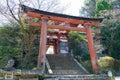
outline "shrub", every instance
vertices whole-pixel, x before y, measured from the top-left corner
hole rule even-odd
[[[104,57],[103,57],[98,60],[98,65],[99,63],[100,70],[102,70],[102,71],[106,69],[111,70],[117,72],[119,72],[120,70],[120,66],[119,68],[120,62],[120,61],[108,56]]]
[[[114,59],[111,57],[110,57],[106,56],[108,57],[103,57],[98,60],[98,63],[100,67],[100,69],[112,68],[112,67],[114,64]]]
[[[89,60],[85,61],[81,63],[85,68],[87,70],[89,71],[87,72],[93,73],[91,62],[92,61]]]
[[[83,61],[88,60],[90,60],[90,55],[91,54],[87,53],[82,55],[82,59]]]
[[[109,70],[110,70],[114,73],[116,74],[120,73],[120,66],[119,68],[120,64],[120,61],[108,56],[104,57],[103,57],[98,60],[98,64],[99,66],[100,72],[105,72],[105,73]],[[93,73],[91,62],[92,61],[88,60],[81,63],[90,73]]]

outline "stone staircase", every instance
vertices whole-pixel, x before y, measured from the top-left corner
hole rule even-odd
[[[78,65],[72,57],[68,56],[60,55],[61,54],[57,55],[52,55],[50,54],[46,56],[50,65],[51,70],[52,68],[53,74],[67,75],[69,74],[70,75],[83,75],[88,74],[85,70]]]
[[[48,62],[52,71],[52,73],[48,73],[45,77],[44,75],[44,80],[107,80],[108,77],[104,75],[101,75],[89,74],[82,66],[78,65],[78,63],[74,60],[75,59],[69,56],[59,55],[61,54],[57,55],[53,55],[49,54],[50,55],[46,55],[47,59]]]

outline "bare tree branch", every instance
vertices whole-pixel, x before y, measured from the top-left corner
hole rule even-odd
[[[15,16],[13,12],[10,7],[8,0],[6,0],[8,9],[9,9],[10,13],[14,19],[18,22],[20,21],[15,17]]]

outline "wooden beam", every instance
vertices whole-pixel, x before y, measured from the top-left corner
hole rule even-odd
[[[29,12],[28,11],[27,16],[37,18],[41,19],[42,15],[34,12]]]
[[[69,34],[49,34],[46,36],[56,36],[57,38],[58,35],[63,37],[64,35],[65,37]]]
[[[66,27],[59,25],[48,25],[47,24],[48,28],[53,29],[58,29],[62,30],[73,31],[82,32],[86,32],[86,29],[84,28],[71,27]],[[29,23],[29,26],[36,27],[36,28],[40,28],[41,26],[41,24],[35,23]],[[92,30],[92,33],[100,33],[100,31],[98,30]]]
[[[94,26],[99,26],[100,25],[99,21],[86,20],[82,20],[82,19],[80,20],[76,19],[66,18],[55,16],[46,15],[33,12],[27,12],[27,16],[41,19],[43,16],[47,17],[49,21],[50,20],[61,22],[67,22],[71,24],[83,24],[87,22],[92,23],[89,25]]]

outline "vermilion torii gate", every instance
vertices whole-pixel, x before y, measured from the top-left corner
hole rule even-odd
[[[39,69],[43,69],[44,71],[45,67],[46,52],[47,46],[46,47],[47,41],[47,30],[49,29],[53,29],[53,30],[55,29],[63,31],[66,31],[68,33],[69,31],[86,32],[86,36],[88,41],[88,45],[90,54],[91,61],[93,69],[94,72],[98,72],[99,71],[97,63],[96,54],[94,48],[93,40],[92,35],[92,33],[99,33],[99,31],[93,30],[91,30],[91,26],[99,26],[101,21],[102,21],[102,18],[89,18],[79,17],[67,15],[55,13],[43,11],[32,8],[22,5],[21,6],[22,10],[27,14],[27,16],[40,19],[41,21],[41,23],[35,23],[33,22],[28,24],[31,26],[36,27],[40,27],[41,29],[41,34],[39,51],[38,60],[38,67]],[[85,27],[84,28],[76,27],[80,24]],[[60,37],[59,35],[58,37]]]

